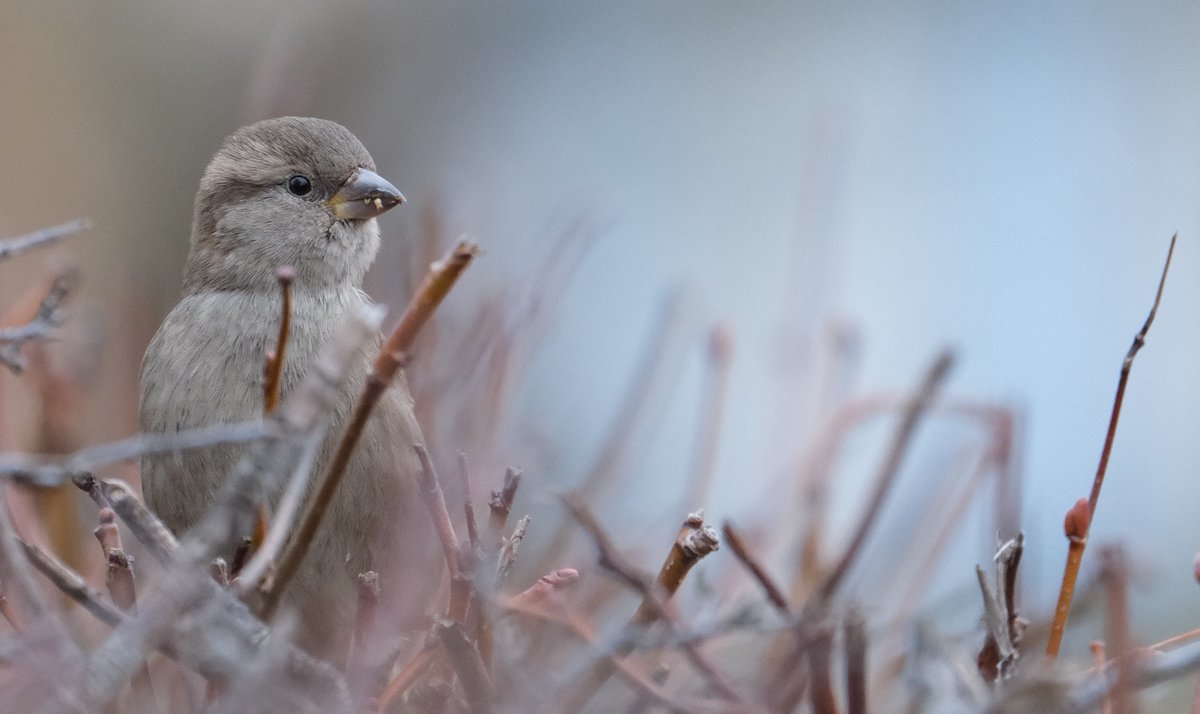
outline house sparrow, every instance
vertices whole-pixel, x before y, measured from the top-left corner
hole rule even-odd
[[[141,368],[140,428],[147,433],[170,433],[201,426],[254,419],[263,413],[263,358],[277,338],[282,303],[275,275],[279,266],[293,267],[291,330],[281,382],[282,399],[299,383],[348,310],[369,301],[360,285],[380,246],[376,217],[404,201],[398,190],[375,172],[375,164],[363,145],[343,126],[321,119],[287,117],[263,121],[243,128],[227,138],[203,174],[197,195],[181,300],[163,322],[146,351]],[[379,571],[386,591],[389,580],[405,591],[403,572],[426,574],[437,564],[428,515],[421,513],[414,476],[420,467],[411,445],[423,442],[406,385],[401,377],[374,410],[315,541],[285,595],[284,608],[290,604],[298,615],[297,642],[315,654],[337,661],[345,655],[355,604],[355,576],[367,570]],[[223,481],[245,451],[245,446],[221,445],[143,458],[142,483],[147,504],[178,534],[198,522],[217,497]],[[313,473],[322,472],[335,447],[379,343],[368,345],[352,367],[336,406]],[[226,559],[245,534],[231,534]],[[388,598],[411,597],[412,593],[391,590]]]

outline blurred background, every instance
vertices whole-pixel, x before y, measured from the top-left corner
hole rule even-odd
[[[90,387],[79,439],[88,444],[133,433],[140,352],[177,298],[197,179],[224,136],[253,120],[286,113],[330,117],[354,131],[410,202],[381,220],[385,243],[367,289],[393,308],[403,304],[425,247],[469,234],[486,252],[447,304],[448,335],[482,314],[507,325],[522,360],[487,448],[457,442],[453,418],[443,412],[431,438],[446,460],[461,448],[496,482],[505,463],[526,468],[523,510],[536,513],[529,548],[553,532],[554,494],[574,489],[603,459],[616,423],[632,424],[611,488],[596,495],[601,520],[653,567],[677,526],[711,443],[710,521],[731,518],[766,542],[805,528],[807,490],[796,485],[839,409],[863,398],[904,395],[942,347],[956,350],[949,399],[1002,409],[1014,418],[1018,488],[978,491],[938,564],[922,603],[954,602],[968,633],[979,615],[972,568],[993,552],[996,499],[1013,498],[1002,517],[1026,533],[1022,609],[1035,617],[1051,612],[1065,553],[1063,512],[1090,489],[1122,357],[1149,310],[1170,236],[1181,236],[1159,316],[1134,369],[1092,542],[1124,542],[1135,560],[1134,627],[1144,643],[1196,626],[1200,608],[1191,562],[1200,545],[1200,520],[1191,512],[1200,494],[1200,210],[1200,6],[1186,1],[1154,5],[905,3],[855,9],[834,3],[424,3],[46,2],[0,5],[0,237],[89,216],[96,227],[55,253],[5,264],[0,296],[10,303],[47,262],[72,255],[85,281],[72,318],[87,326]],[[851,588],[869,607],[886,609],[898,565],[888,554],[930,521],[989,437],[975,426],[935,415],[921,430]],[[870,417],[854,423],[833,465],[828,549],[846,540],[894,423]],[[486,396],[483,384],[443,384],[441,402],[466,412]],[[4,448],[32,448],[18,405],[10,408]],[[1064,650],[1081,659],[1101,627],[1082,623]],[[762,546],[781,575],[794,566],[794,548]],[[725,353],[729,366],[725,405],[714,411],[711,398]],[[24,386],[3,375],[6,398],[20,406]],[[706,433],[704,415],[715,413],[720,428]]]

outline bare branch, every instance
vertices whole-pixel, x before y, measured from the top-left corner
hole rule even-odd
[[[36,621],[47,617],[48,611],[43,602],[25,557],[21,553],[21,543],[15,531],[7,505],[4,501],[4,493],[0,490],[0,580],[8,590],[7,594],[16,595],[24,613]]]
[[[773,606],[782,614],[788,614],[790,610],[787,600],[781,589],[770,576],[756,557],[752,554],[731,522],[727,521],[723,524],[723,532],[725,540],[737,558],[751,573],[760,584]]]
[[[467,458],[465,453],[461,451],[458,454],[458,470],[462,495],[465,522],[470,548],[477,554],[480,548],[478,528],[471,491],[470,475],[467,464]]]
[[[844,622],[844,640],[847,714],[866,714],[869,710],[867,705],[868,683],[867,651],[867,636],[865,622],[861,611],[853,605],[847,611]]]
[[[169,565],[174,562],[179,546],[177,539],[161,521],[134,493],[131,487],[122,481],[97,479],[91,472],[76,473],[72,478],[74,485],[85,492],[102,508],[112,508],[134,535],[160,563]]]
[[[879,512],[894,480],[919,422],[951,368],[953,359],[949,350],[939,354],[930,367],[918,388],[908,402],[884,460],[876,477],[875,485],[866,509],[859,521],[854,534],[833,571],[821,586],[820,596],[828,601],[834,595],[861,550],[867,535],[875,524]]]
[[[396,327],[381,347],[335,453],[322,477],[310,495],[296,531],[280,558],[275,577],[263,593],[263,611],[268,617],[277,607],[283,591],[299,567],[313,540],[344,474],[371,412],[401,368],[416,335],[479,252],[474,244],[463,242],[444,258],[431,266],[422,285],[413,297]]]
[[[514,598],[500,606],[507,612],[529,616],[560,626],[590,646],[602,656],[615,673],[632,688],[655,703],[679,714],[690,714],[694,712],[726,712],[730,710],[727,702],[716,705],[694,701],[678,702],[659,685],[631,666],[618,654],[603,647],[598,643],[593,628],[560,598],[552,596],[548,598],[538,597],[535,601],[524,597]]]
[[[33,455],[11,452],[0,455],[0,479],[4,478],[35,487],[55,487],[72,480],[78,474],[95,470],[101,466],[123,461],[129,461],[148,455],[205,447],[219,444],[253,442],[271,434],[269,426],[260,421],[228,424],[219,424],[167,434],[144,434],[117,441],[86,448],[65,457],[46,455]]]
[[[492,553],[497,552],[504,541],[504,532],[516,493],[520,484],[522,471],[510,466],[506,471],[502,487],[498,490],[492,490],[489,502],[489,542],[484,546]]]
[[[126,618],[120,610],[106,602],[101,594],[87,585],[86,581],[55,558],[34,545],[18,541],[24,550],[29,562],[61,591],[101,621],[113,628]]]
[[[91,229],[93,223],[88,219],[78,219],[66,223],[36,231],[25,235],[0,242],[0,260],[11,258],[41,247],[46,246],[63,238]]]
[[[459,559],[461,551],[458,538],[451,521],[437,474],[429,455],[423,445],[413,445],[422,467],[418,475],[420,494],[433,521],[447,563],[450,580],[450,601],[448,612],[449,618],[458,623],[465,622],[470,602],[471,584],[461,569]]]
[[[691,567],[707,554],[717,549],[720,541],[716,530],[704,524],[701,514],[692,514],[685,520],[653,586],[621,557],[608,536],[590,511],[576,496],[568,495],[561,499],[574,519],[591,535],[599,551],[599,564],[643,596],[642,602],[627,624],[627,629],[639,630],[658,620],[674,630],[676,623],[659,592],[664,592],[668,598],[674,593]],[[685,641],[680,644],[688,659],[714,690],[730,702],[741,702],[742,698],[700,650],[696,642]],[[588,675],[582,678],[569,697],[566,706],[571,711],[582,709],[614,672],[608,659],[595,663]],[[613,654],[616,659],[625,658],[633,648],[628,642],[619,646]]]
[[[264,377],[264,414],[270,414],[278,403],[280,395],[281,379],[286,357],[286,350],[289,337],[292,311],[291,286],[295,278],[295,269],[289,266],[282,266],[276,272],[276,278],[281,290],[281,316],[276,347],[268,356]]]
[[[61,324],[63,318],[59,308],[76,283],[76,273],[72,269],[59,274],[52,282],[49,291],[41,301],[33,317],[28,323],[11,327],[0,328],[0,362],[7,366],[13,373],[20,373],[25,367],[25,362],[20,352],[22,345],[31,340],[48,338]]]
[[[1047,646],[1047,657],[1056,658],[1070,609],[1079,570],[1106,473],[1133,360],[1142,347],[1160,305],[1178,234],[1171,239],[1167,257],[1164,263],[1152,308],[1142,327],[1136,335],[1126,355],[1123,359],[1109,422],[1096,473],[1087,503],[1086,519],[1082,523],[1082,531],[1071,541],[1050,636]]]
[[[521,543],[525,536],[531,517],[527,515],[519,520],[512,533],[504,542],[499,555],[496,569],[495,580],[497,586],[502,585],[515,561]]]
[[[467,696],[467,701],[472,714],[488,714],[493,711],[495,696],[491,681],[478,651],[467,638],[459,623],[444,620],[435,624],[434,631],[442,644]]]

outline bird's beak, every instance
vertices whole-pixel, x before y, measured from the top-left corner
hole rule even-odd
[[[373,171],[358,167],[332,197],[327,200],[325,204],[332,212],[338,220],[363,220],[376,217],[405,201],[403,195],[388,181]]]

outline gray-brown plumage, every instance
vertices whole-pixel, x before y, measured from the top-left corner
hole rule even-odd
[[[344,127],[325,120],[288,117],[260,122],[237,131],[225,141],[203,175],[196,198],[190,250],[185,269],[182,299],[164,321],[144,354],[141,372],[140,428],[145,432],[171,432],[211,424],[252,419],[262,414],[263,357],[277,338],[281,300],[275,274],[280,265],[294,267],[292,326],[282,380],[283,400],[305,374],[321,346],[333,336],[346,309],[369,301],[359,287],[378,250],[379,233],[375,217],[404,200],[397,190],[374,172],[374,162],[360,142]],[[368,569],[376,569],[394,587],[403,570],[426,574],[437,562],[420,562],[436,551],[423,546],[429,518],[419,510],[414,475],[419,466],[411,445],[422,440],[406,387],[401,382],[390,389],[373,414],[315,542],[284,598],[299,613],[299,643],[314,652],[337,660],[344,652],[355,602],[354,576]],[[220,446],[142,460],[143,487],[147,503],[179,534],[197,522],[214,501],[222,482],[244,451],[242,447]],[[315,471],[320,472],[330,455],[364,380],[375,344],[363,351],[340,398]]]

